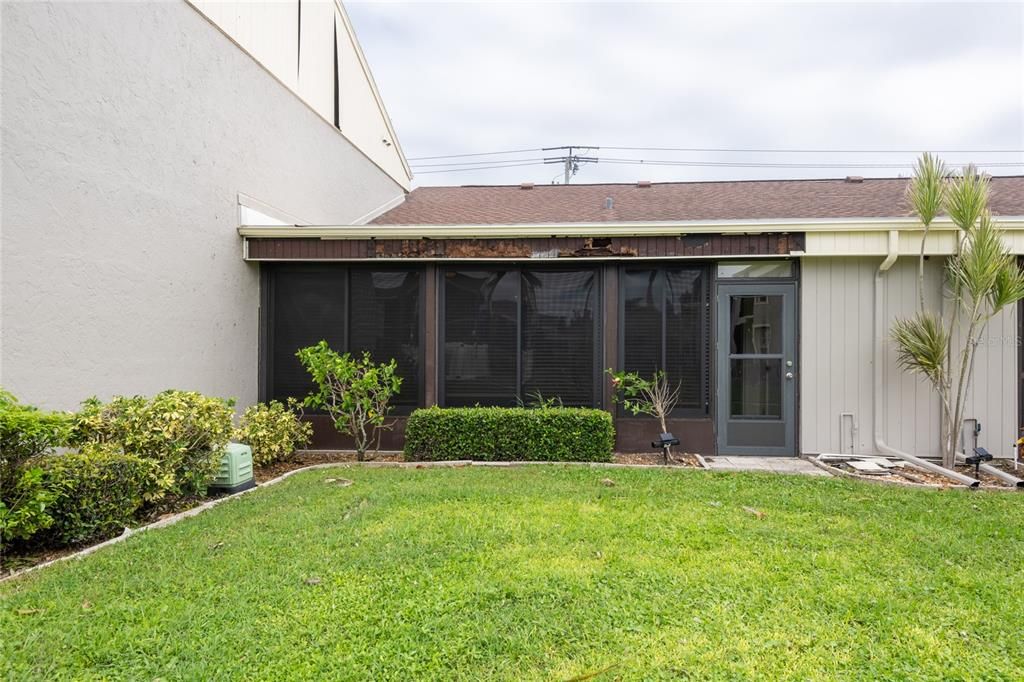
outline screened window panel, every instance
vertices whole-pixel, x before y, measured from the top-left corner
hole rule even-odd
[[[700,267],[625,269],[621,274],[622,283],[623,365],[625,370],[649,378],[655,371],[664,370],[671,386],[681,386],[677,409],[704,409],[707,379],[707,335],[708,315],[705,299],[706,268]]]
[[[445,360],[445,403],[450,406],[492,405],[503,406],[515,405],[517,397],[517,350],[519,303],[519,274],[513,270],[459,270],[445,272],[444,356]]]
[[[304,398],[314,385],[308,374],[295,355],[298,349],[326,340],[334,349],[343,348],[345,343],[345,295],[346,273],[343,269],[305,268],[291,268],[274,270],[272,291],[273,309],[271,352],[272,378],[270,392],[273,399],[283,400],[288,397]]]
[[[651,269],[627,270],[622,274],[623,306],[624,369],[628,372],[635,372],[648,378],[656,371],[663,368],[663,335],[662,331],[663,313],[663,279],[657,270]]]
[[[393,359],[397,361],[397,373],[402,379],[400,394],[392,402],[397,405],[418,405],[420,392],[420,309],[420,273],[415,271],[360,269],[350,270],[349,317],[350,321],[348,351],[357,356],[368,350],[375,363],[382,363]]]
[[[665,302],[666,348],[665,371],[673,386],[680,384],[678,408],[703,408],[704,351],[702,331],[704,327],[705,310],[702,281],[702,271],[697,269],[665,270]]]
[[[567,406],[594,406],[596,341],[595,320],[597,285],[595,271],[578,271],[566,272],[539,270],[527,270],[522,273],[523,318],[522,341],[522,373],[524,401],[539,393],[545,398],[558,398]]]

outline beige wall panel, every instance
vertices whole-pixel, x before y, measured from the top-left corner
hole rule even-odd
[[[1013,456],[1013,445],[1018,433],[1017,381],[1018,343],[1018,323],[1016,306],[1012,306],[991,320],[981,337],[975,357],[972,382],[963,419],[980,421],[982,429],[977,439],[977,444],[989,450],[993,455],[1007,457]],[[972,434],[965,432],[963,442],[967,448],[973,447],[974,439]],[[962,347],[963,335],[962,330],[957,334],[955,348],[958,354]]]
[[[857,428],[852,438],[853,450],[859,453],[874,453],[874,277],[880,258],[804,258],[802,269],[801,292],[801,451],[807,453],[836,452],[840,450],[840,414],[853,413]],[[895,351],[887,339],[883,364],[886,410],[883,422],[884,436],[889,445],[916,454],[930,454],[938,445],[938,402],[927,385],[901,371],[896,364]],[[916,262],[908,258],[899,260],[885,276],[883,306],[887,329],[895,317],[912,314],[917,308],[916,279]],[[939,269],[929,267],[928,278],[930,304],[938,301]],[[843,447],[848,451],[851,442],[849,424],[847,420],[843,425]]]

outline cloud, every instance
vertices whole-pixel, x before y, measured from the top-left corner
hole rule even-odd
[[[833,4],[379,3],[346,4],[406,153],[412,157],[577,144],[608,146],[873,149],[1024,149],[1024,6],[1017,4],[905,4],[837,3]],[[789,177],[898,174],[899,169],[776,169],[633,166],[605,164],[586,165],[574,182]],[[602,157],[779,161],[908,162],[914,155],[711,155],[604,150]],[[418,184],[548,182],[559,174],[556,166],[526,167],[417,175]],[[949,161],[1024,161],[1024,154],[950,155]],[[532,160],[544,155],[533,151],[519,156]],[[1024,172],[1024,166],[992,172]]]

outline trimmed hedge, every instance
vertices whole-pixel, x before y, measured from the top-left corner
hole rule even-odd
[[[54,522],[43,534],[44,543],[56,545],[72,544],[110,537],[135,522],[136,514],[143,504],[144,493],[155,465],[139,457],[121,452],[119,448],[107,445],[100,446],[90,445],[80,452],[46,456],[41,459],[45,484],[56,495],[53,503],[47,510]]]
[[[404,456],[407,460],[422,461],[455,460],[505,461],[584,461],[605,462],[613,460],[614,430],[611,415],[603,410],[583,408],[507,408],[491,407],[447,408],[431,407],[414,411],[406,423]]]

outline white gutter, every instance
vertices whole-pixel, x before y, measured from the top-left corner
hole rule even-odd
[[[915,218],[842,218],[838,219],[732,220],[546,223],[408,225],[242,226],[237,229],[241,237],[272,238],[367,239],[490,239],[513,238],[676,236],[695,234],[751,234],[810,232],[867,232],[920,231],[920,224]],[[1009,230],[1024,230],[1024,216],[998,218],[1000,225]],[[959,229],[947,218],[939,218],[931,226],[932,233]]]
[[[883,277],[898,258],[899,234],[897,230],[889,230],[888,253],[876,272],[874,283],[875,303],[874,319],[875,335],[874,379],[874,439],[876,449],[882,454],[904,460],[921,468],[956,480],[970,487],[980,486],[980,481],[913,455],[895,449],[887,445],[883,436],[884,400],[884,374],[883,370],[884,356],[885,324],[883,302]]]

